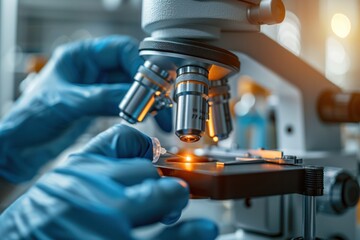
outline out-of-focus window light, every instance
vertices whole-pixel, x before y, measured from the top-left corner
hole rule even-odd
[[[293,13],[289,11],[286,11],[286,16],[284,20],[280,25],[278,30],[277,39],[280,44],[296,55],[300,55],[301,49],[301,33],[300,35],[301,26],[300,22],[297,16]]]
[[[351,65],[351,61],[349,56],[347,53],[345,48],[342,43],[338,41],[335,37],[330,37],[327,39],[326,46],[326,74],[331,80],[335,76],[341,76],[346,74],[349,70]]]
[[[332,30],[338,37],[342,38],[346,38],[349,34],[351,30],[351,22],[349,18],[344,14],[340,13],[335,13],[337,14],[334,14],[331,20],[331,26]]]

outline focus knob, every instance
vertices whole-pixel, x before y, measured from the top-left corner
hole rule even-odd
[[[349,173],[340,168],[328,167],[324,169],[324,195],[317,198],[318,208],[318,212],[337,215],[344,213],[348,209],[355,206],[359,200],[359,196],[360,192],[359,185],[355,178]]]

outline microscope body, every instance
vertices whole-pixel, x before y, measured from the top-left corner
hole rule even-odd
[[[172,106],[172,97],[176,105],[176,134],[183,142],[197,142],[207,129],[214,142],[227,138],[232,130],[228,101],[230,97],[228,82],[238,79],[240,74],[249,76],[277,96],[279,100],[275,110],[277,118],[276,127],[279,148],[289,154],[303,158],[305,164],[342,168],[355,175],[357,167],[357,156],[341,152],[340,126],[323,123],[318,116],[317,102],[323,91],[328,90],[340,93],[340,89],[303,61],[260,32],[260,25],[279,23],[284,19],[285,9],[281,0],[181,0],[143,0],[142,27],[150,36],[142,41],[139,48],[139,54],[146,60],[135,77],[135,82],[120,105],[120,116],[132,123],[141,122],[148,113],[158,111],[165,107]],[[283,239],[301,235],[302,224],[299,220],[303,211],[300,197],[296,195],[277,196],[251,199],[252,205],[247,204],[249,200],[234,200],[231,205],[231,225],[244,229],[263,237],[262,239]],[[341,213],[318,213],[318,236],[324,238],[339,236],[345,239],[355,239],[355,209],[351,208]],[[217,213],[219,205],[203,202],[199,205],[195,202],[184,214],[191,216],[193,211],[200,212],[192,207],[201,208],[208,207]],[[252,239],[245,234],[242,239]]]
[[[208,43],[220,39],[223,31],[260,31],[259,24],[266,23],[280,22],[284,18],[285,10],[281,1],[236,1],[232,0],[222,1],[158,1],[143,1],[142,27],[152,37],[142,40],[139,49],[139,53],[146,61],[135,78],[137,82],[132,88],[120,105],[120,116],[131,122],[137,122],[142,121],[148,112],[157,111],[168,105],[170,92],[174,87],[174,95],[173,99],[177,104],[175,133],[183,142],[197,142],[204,133],[206,124],[210,136],[215,142],[227,138],[232,129],[228,101],[230,96],[227,79],[240,70],[240,63],[237,56],[230,52],[223,46]],[[166,71],[168,75],[160,75]]]

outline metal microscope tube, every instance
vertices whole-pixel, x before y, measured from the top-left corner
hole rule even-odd
[[[185,66],[178,69],[177,74],[175,96],[175,100],[177,103],[176,126],[176,134],[180,139],[181,141],[188,142],[195,142],[199,140],[205,131],[205,123],[208,118],[208,105],[207,101],[208,95],[208,87],[209,83],[208,76],[208,72],[205,68],[198,66]]]
[[[210,81],[209,96],[209,101],[208,99],[209,107],[209,120],[207,123],[208,132],[210,137],[216,142],[227,138],[232,130],[232,126],[230,113],[229,102],[230,97],[229,88],[227,81],[227,79],[220,79],[222,80]]]
[[[135,80],[131,87],[121,102],[119,106],[120,112],[119,116],[131,123],[141,122],[149,111],[153,106],[157,97],[167,92],[172,86],[172,82],[169,77],[169,73],[163,70],[156,65],[150,62],[151,61],[146,61],[143,65],[139,67],[138,71],[134,78]]]

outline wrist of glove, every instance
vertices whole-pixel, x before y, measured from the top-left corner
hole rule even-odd
[[[48,238],[53,239],[75,238],[90,239],[134,239],[131,229],[159,222],[170,224],[176,222],[179,218],[183,209],[187,204],[189,196],[189,191],[186,183],[181,180],[173,178],[161,178],[150,160],[152,156],[152,146],[150,138],[127,126],[117,125],[94,138],[80,153],[71,155],[64,164],[46,175],[27,193],[1,215],[0,220],[4,224],[0,226],[0,236],[10,236],[14,239]],[[184,222],[167,229],[150,239],[214,239],[217,234],[217,228],[211,221],[201,219]]]

